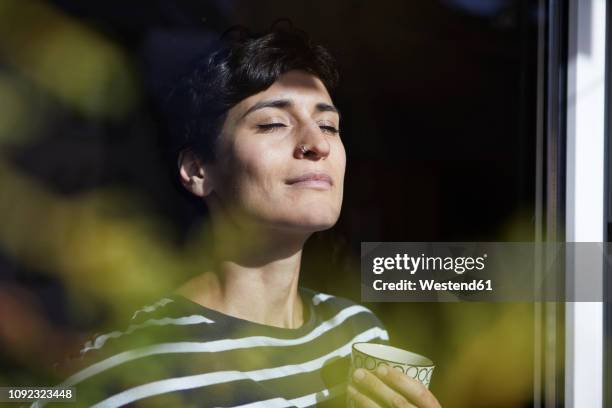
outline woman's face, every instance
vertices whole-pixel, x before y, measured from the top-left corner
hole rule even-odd
[[[233,208],[257,223],[277,228],[313,232],[330,228],[338,219],[341,207],[346,156],[339,132],[339,115],[323,83],[316,77],[303,71],[288,71],[267,89],[243,100],[229,110],[217,148],[216,160],[211,167],[212,187],[224,208]]]

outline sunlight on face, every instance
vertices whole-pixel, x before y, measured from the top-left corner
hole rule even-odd
[[[266,90],[245,99],[230,109],[223,127],[212,172],[214,189],[223,206],[237,208],[250,219],[267,226],[306,232],[314,232],[330,228],[338,219],[342,201],[346,156],[339,132],[339,115],[324,85],[317,77],[302,71],[288,71]]]

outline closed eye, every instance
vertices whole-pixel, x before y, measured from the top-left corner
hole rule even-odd
[[[287,127],[285,124],[281,123],[271,123],[269,124],[263,124],[257,125],[257,128],[265,132],[268,132],[273,131],[280,128]]]
[[[324,125],[320,125],[319,128],[325,132],[328,133],[334,134],[338,134],[339,132],[340,131],[336,128],[332,126]]]

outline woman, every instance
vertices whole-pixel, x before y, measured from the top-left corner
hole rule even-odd
[[[95,406],[115,407],[130,404],[153,406],[344,406],[347,398],[358,407],[400,406],[438,407],[437,401],[425,387],[395,370],[373,374],[357,369],[351,385],[346,385],[351,344],[358,341],[387,342],[388,336],[379,320],[366,308],[343,299],[298,287],[302,247],[311,234],[333,227],[339,216],[342,200],[346,156],[340,136],[340,115],[330,96],[339,76],[327,50],[311,44],[304,34],[294,29],[276,29],[262,36],[249,36],[227,43],[209,57],[198,62],[176,87],[167,105],[173,135],[182,140],[178,163],[180,181],[186,190],[203,201],[209,209],[214,245],[212,266],[185,283],[175,294],[139,311],[126,331],[99,336],[83,350],[83,355],[96,355],[97,362],[76,373],[63,384],[72,385]]]

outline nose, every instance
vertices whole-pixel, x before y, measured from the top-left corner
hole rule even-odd
[[[309,124],[303,124],[299,130],[298,134],[296,147],[294,151],[294,157],[302,159],[317,160],[325,159],[330,153],[330,143],[326,136],[317,124]]]

